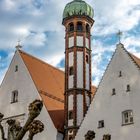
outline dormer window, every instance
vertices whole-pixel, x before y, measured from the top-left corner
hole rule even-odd
[[[16,65],[15,68],[15,72],[19,71],[18,70],[18,65]]]
[[[82,22],[78,22],[77,25],[77,31],[83,32],[81,31],[83,31]]]
[[[19,102],[18,101],[18,92],[19,91],[15,90],[13,92],[12,90],[11,103]]]

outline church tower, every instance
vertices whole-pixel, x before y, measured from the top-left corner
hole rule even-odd
[[[93,17],[93,11],[92,7],[82,0],[73,0],[72,2],[68,3],[65,7],[63,14],[63,21],[62,23],[65,27],[65,131],[66,133],[65,140],[73,140],[82,121],[86,113],[88,108],[91,101],[91,28],[94,22]]]

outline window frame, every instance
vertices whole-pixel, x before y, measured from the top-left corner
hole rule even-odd
[[[75,75],[74,74],[74,68],[75,67],[71,66],[69,68],[69,76]]]
[[[73,117],[74,113],[73,115],[73,110],[69,110],[68,113],[68,120],[73,120],[74,116]]]
[[[83,23],[80,21],[78,21],[77,24],[76,31],[79,32],[83,32]]]
[[[133,110],[126,110],[122,112],[122,126],[127,125],[133,124],[134,123],[134,119]],[[126,112],[128,116],[126,117],[128,118],[125,118]],[[128,119],[127,121],[126,123],[126,119]]]
[[[15,65],[15,72],[19,71],[18,70],[18,65]]]
[[[15,91],[12,91],[11,99],[11,103],[15,103],[18,102],[18,90],[13,90]]]
[[[70,32],[74,32],[74,23],[72,22],[70,24],[69,22],[68,28],[69,33]]]
[[[98,128],[104,128],[105,127],[104,120],[100,120],[99,122],[98,120]]]

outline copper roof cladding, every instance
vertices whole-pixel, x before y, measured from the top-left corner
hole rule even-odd
[[[57,130],[63,132],[64,122],[64,72],[42,61],[35,57],[20,50],[19,51],[19,52],[34,82],[37,89],[41,96],[45,106],[48,111],[51,118]],[[96,87],[92,86],[92,90],[93,94],[95,93],[96,89]]]

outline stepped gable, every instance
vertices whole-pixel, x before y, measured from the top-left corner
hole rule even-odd
[[[39,59],[23,51],[19,50],[20,55],[22,58],[28,70],[35,85],[40,95],[41,96],[45,106],[55,126],[58,131],[63,132],[64,122],[64,76],[65,76],[63,71],[60,70],[47,63],[46,63]],[[96,88],[95,86],[92,86],[92,94],[94,95]]]

